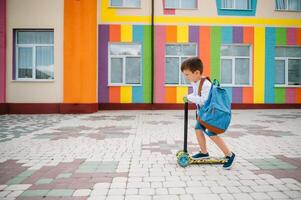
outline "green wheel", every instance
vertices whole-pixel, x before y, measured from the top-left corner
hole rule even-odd
[[[177,158],[178,158],[177,160],[179,165],[184,168],[188,166],[189,164],[189,156],[188,154],[184,152],[185,153],[181,153]]]

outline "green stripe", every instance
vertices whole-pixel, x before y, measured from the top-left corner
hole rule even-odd
[[[211,31],[210,40],[211,38],[210,45],[211,46],[210,53],[210,76],[211,80],[217,79],[220,80],[220,55],[221,37],[221,28],[219,27],[211,27]],[[203,67],[207,67],[209,66],[205,66]]]
[[[286,45],[286,28],[276,28],[276,45]]]
[[[148,26],[144,26],[144,50],[143,48],[144,56],[144,72],[143,81],[144,89],[143,93],[144,99],[144,103],[151,103],[151,97],[152,75],[152,71],[151,66],[152,68],[151,49],[151,26],[147,25]]]
[[[285,88],[275,88],[275,103],[284,103],[286,102],[285,95]]]

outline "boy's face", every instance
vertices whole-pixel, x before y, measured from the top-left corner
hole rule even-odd
[[[197,70],[194,72],[191,71],[187,69],[183,70],[183,73],[186,79],[187,79],[191,82],[198,82],[196,81],[200,80],[201,76],[201,74],[199,70]]]

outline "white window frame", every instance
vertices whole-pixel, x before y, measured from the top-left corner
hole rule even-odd
[[[194,57],[198,55],[198,48],[197,43],[189,42],[191,43],[166,43],[165,46],[165,50],[167,45],[186,45],[190,44],[191,45],[195,45],[196,49],[196,51],[195,55],[183,55],[185,56],[167,55],[165,53],[165,57],[164,64],[166,68],[166,58],[178,58],[179,62],[178,70],[179,78],[179,82],[180,83],[176,84],[165,83],[165,86],[190,86],[190,84],[182,84],[181,82],[181,78],[182,74],[181,67],[182,61],[181,63],[182,58],[185,58]],[[167,80],[163,81],[166,82],[166,81]]]
[[[288,60],[292,59],[295,60],[301,60],[301,57],[276,57],[275,55],[275,61],[278,60],[286,61],[285,62],[285,83],[283,84],[276,84],[275,82],[274,86],[277,87],[301,87],[301,85],[289,85],[288,82]],[[278,47],[285,47],[283,48],[297,47],[301,48],[301,47],[297,46],[275,46]]]
[[[143,47],[141,43],[128,43],[112,42],[114,43],[109,43],[108,48],[108,58],[109,56],[108,65],[108,86],[142,86],[142,75],[143,77],[142,70],[142,62],[143,54],[142,56],[143,51]],[[126,59],[127,57],[136,58],[140,58],[140,83],[138,84],[128,84],[125,82],[126,78]],[[110,52],[110,45],[113,45],[111,44],[120,45],[126,45],[124,44],[131,45],[140,45],[141,49],[141,51],[140,56],[132,55],[111,55]],[[122,83],[111,83],[111,58],[122,58]]]
[[[249,2],[250,8],[245,9],[237,8],[236,7],[236,1],[237,1],[239,0],[234,0],[234,7],[233,8],[227,7],[223,7],[224,3],[222,2],[225,0],[221,0],[221,9],[226,10],[253,10],[252,5],[252,0],[248,0]]]
[[[169,7],[166,5],[166,1],[165,0],[164,7],[166,9],[177,9],[182,10],[180,9],[185,10],[193,10],[198,9],[197,2],[199,0],[195,0],[195,7],[193,8],[182,8],[182,1],[186,1],[184,0],[176,0],[179,1],[179,7]]]
[[[15,71],[15,80],[18,81],[25,81],[44,82],[51,82],[55,80],[54,74],[52,79],[37,79],[36,76],[36,48],[39,47],[53,47],[54,49],[54,44],[17,44],[18,38],[17,39],[18,32],[24,32],[28,30],[25,30],[16,30],[15,33],[16,49],[15,50],[15,64],[16,62]],[[32,64],[33,62],[32,71],[32,78],[19,78],[19,62],[18,58],[19,54],[19,48],[23,48],[22,47],[28,48],[32,48],[33,53],[32,58]],[[29,30],[27,31],[30,32],[45,32],[45,30]],[[54,65],[55,64],[51,65],[53,68],[53,74],[54,72]],[[51,30],[46,30],[49,32],[51,32]]]
[[[130,9],[135,8],[141,8],[141,0],[139,0],[139,5],[137,7],[133,6],[126,6],[125,4],[125,0],[122,0],[122,5],[120,6],[113,6],[112,4],[112,0],[109,0],[109,7],[114,8],[132,8]]]
[[[252,50],[252,46],[248,44],[222,44],[222,46],[242,46],[249,47],[249,56],[223,56],[220,54],[221,55],[220,64],[220,84],[224,87],[247,87],[252,86]],[[249,84],[235,84],[236,77],[235,76],[235,66],[236,68],[235,62],[236,64],[235,59],[241,59],[239,58],[245,59],[249,59]],[[228,84],[225,84],[221,82],[222,72],[221,67],[222,69],[222,60],[225,59],[232,60],[232,83]]]
[[[277,8],[277,0],[275,0],[275,11],[281,11],[296,12],[301,12],[301,9],[299,10],[296,9],[296,10],[289,9],[288,6],[288,0],[284,0],[286,1],[285,7],[286,8],[282,9]]]

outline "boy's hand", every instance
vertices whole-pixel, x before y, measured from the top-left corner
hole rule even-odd
[[[188,99],[187,96],[184,96],[183,98],[183,102],[186,103],[188,103]]]

